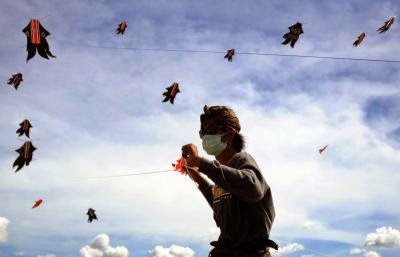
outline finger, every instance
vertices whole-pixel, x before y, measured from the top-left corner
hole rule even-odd
[[[188,158],[189,156],[188,152],[186,151],[182,151],[182,157],[184,158]]]

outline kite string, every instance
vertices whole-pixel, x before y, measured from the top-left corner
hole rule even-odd
[[[375,59],[367,58],[338,57],[332,56],[307,55],[291,54],[283,54],[267,52],[235,52],[235,54],[240,55],[247,55],[266,56],[289,57],[302,58],[325,59],[337,60],[358,61],[378,62],[395,63],[400,63],[400,60]],[[95,45],[83,44],[71,42],[63,41],[58,42],[64,42],[68,44],[76,45],[81,47],[94,48],[109,49],[122,50],[145,51],[171,52],[176,52],[199,53],[223,54],[227,53],[223,51],[211,50],[204,50],[182,49],[155,48],[124,47],[104,46],[99,45]]]
[[[159,173],[163,173],[167,172],[174,171],[173,169],[168,169],[170,170],[165,170],[151,171],[147,171],[131,173],[124,174],[110,175],[102,176],[84,177],[75,177],[73,178],[82,179],[88,179],[105,178],[123,177],[131,176],[144,175]]]

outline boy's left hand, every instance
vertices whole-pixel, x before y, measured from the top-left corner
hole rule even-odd
[[[187,144],[183,146],[182,147],[182,156],[186,161],[187,166],[191,167],[195,167],[195,168],[199,167],[201,160],[201,158],[198,153],[197,146],[193,144]]]

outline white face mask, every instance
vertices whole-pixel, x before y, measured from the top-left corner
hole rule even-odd
[[[205,135],[201,138],[202,140],[202,145],[203,149],[208,153],[206,154],[217,156],[223,152],[226,148],[227,147],[227,143],[226,142],[222,142],[221,139],[222,135]]]

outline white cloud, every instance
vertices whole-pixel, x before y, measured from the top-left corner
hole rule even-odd
[[[376,229],[376,232],[368,234],[366,237],[365,242],[365,246],[383,247],[390,248],[395,248],[400,247],[400,231],[392,228],[393,227],[383,227]]]
[[[106,234],[100,234],[94,238],[90,244],[85,246],[80,249],[80,256],[83,257],[126,257],[129,255],[129,251],[126,247],[120,246],[114,247],[110,246],[110,239],[108,235]]]
[[[3,243],[7,241],[7,235],[8,235],[7,231],[7,227],[10,222],[7,218],[3,217],[0,217],[0,243]]]
[[[271,255],[276,256],[281,256],[293,253],[295,252],[304,250],[304,246],[298,243],[291,243],[287,245],[282,247],[279,247],[278,251],[271,249]]]
[[[56,255],[52,254],[49,254],[45,255],[39,255],[36,257],[56,257]]]
[[[321,229],[324,227],[321,224],[315,221],[307,221],[302,225],[302,229],[303,228],[307,230],[314,230]]]
[[[380,254],[374,251],[369,251],[365,253],[364,257],[380,257]]]
[[[17,256],[23,256],[26,254],[24,252],[20,251],[19,252],[15,252],[14,255]]]
[[[161,246],[156,246],[152,251],[151,249],[150,253],[152,256],[153,257],[192,257],[194,256],[194,252],[191,248],[187,247],[184,247],[175,245],[171,245],[169,248],[165,248]]]
[[[367,252],[365,251],[367,250],[358,248],[354,248],[350,250],[349,254],[352,255],[356,255],[361,254]]]
[[[313,257],[315,256],[311,254],[307,254],[305,255],[301,255],[301,257]]]

